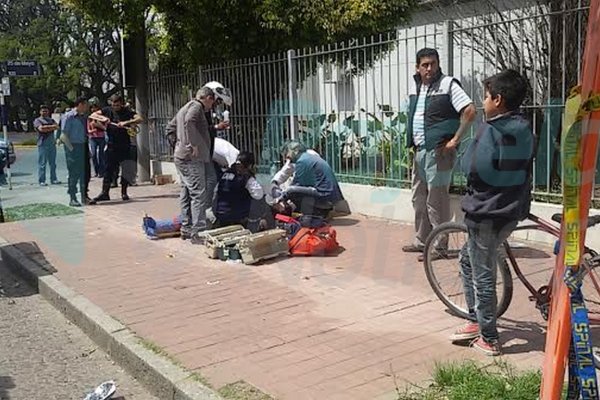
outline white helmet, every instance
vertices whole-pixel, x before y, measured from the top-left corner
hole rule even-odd
[[[210,88],[214,93],[216,99],[221,99],[226,106],[231,106],[232,100],[231,91],[227,88],[226,88],[220,83],[216,81],[212,81],[205,84],[204,87]]]

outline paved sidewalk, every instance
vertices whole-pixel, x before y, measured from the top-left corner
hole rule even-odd
[[[490,360],[469,349],[451,345],[446,338],[462,322],[447,314],[429,287],[422,267],[414,255],[401,253],[400,247],[412,237],[412,226],[355,216],[337,221],[338,238],[346,250],[336,257],[316,258],[285,258],[254,266],[208,260],[202,248],[177,239],[150,241],[143,236],[140,226],[144,212],[159,218],[167,218],[177,214],[177,186],[131,187],[132,202],[117,201],[86,208],[83,216],[3,224],[0,235],[12,243],[36,242],[43,254],[37,254],[38,261],[57,269],[56,276],[144,338],[157,344],[188,368],[199,372],[216,388],[242,379],[278,399],[394,399],[396,383],[402,389],[407,383],[427,380],[436,361],[465,359]],[[506,359],[521,368],[540,368],[544,343],[544,323],[520,284],[516,281],[513,303],[502,322]],[[536,259],[523,260],[526,272],[533,271]],[[35,254],[31,246],[21,245],[23,249]]]

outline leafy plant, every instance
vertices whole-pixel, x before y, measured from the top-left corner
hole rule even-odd
[[[382,156],[382,164],[380,173],[387,177],[399,179],[409,170],[411,161],[411,155],[406,146],[406,125],[408,120],[407,113],[400,111],[394,111],[391,106],[378,104],[380,117],[375,114],[362,109],[360,110],[366,113],[369,119],[367,125],[368,134],[371,139],[371,148],[375,149],[377,154]]]

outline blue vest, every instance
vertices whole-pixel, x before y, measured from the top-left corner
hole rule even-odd
[[[218,185],[216,210],[215,214],[220,221],[231,221],[235,222],[240,221],[248,217],[250,213],[251,202],[252,198],[246,187],[250,175],[245,175],[238,173],[235,167],[232,167],[223,174]]]

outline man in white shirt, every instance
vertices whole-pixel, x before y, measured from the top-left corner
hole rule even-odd
[[[406,252],[423,252],[424,244],[433,228],[442,223],[451,220],[449,190],[458,145],[463,135],[468,129],[477,114],[472,101],[462,88],[459,81],[452,77],[442,74],[439,64],[439,54],[435,49],[423,48],[417,54],[417,72],[414,77],[415,85],[409,96],[409,108],[407,130],[407,146],[415,150],[412,185],[412,199],[415,215],[415,227],[416,235],[413,243],[402,248]],[[442,250],[447,247],[447,243],[437,243],[436,247]],[[420,254],[419,261],[424,258]]]
[[[220,167],[225,169],[231,167],[235,163],[240,152],[236,147],[226,140],[218,137],[216,137],[214,141],[214,145],[213,160]]]

